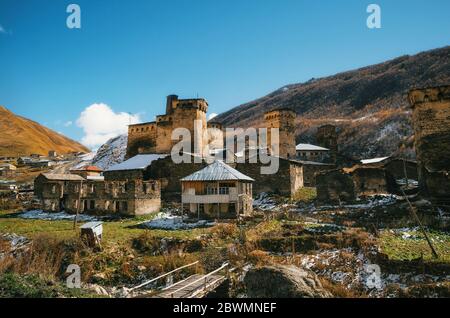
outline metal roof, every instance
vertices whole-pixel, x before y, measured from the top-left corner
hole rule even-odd
[[[389,157],[389,156],[387,157],[381,157],[377,158],[365,159],[361,160],[362,165],[363,164],[378,163],[383,161],[391,157]]]
[[[103,224],[103,222],[99,221],[92,221],[94,222],[89,222],[84,224],[81,226],[79,227],[83,229],[88,229],[95,228]]]
[[[221,161],[217,159],[215,162],[200,170],[188,176],[181,179],[181,181],[225,181],[234,180],[249,181],[253,181],[255,180],[245,175]]]
[[[296,146],[296,150],[305,151],[329,151],[329,149],[327,148],[322,147],[310,144],[307,144],[301,143]]]
[[[121,163],[114,165],[107,170],[105,171],[112,171],[133,170],[142,170],[148,167],[152,162],[152,161],[167,157],[169,155],[165,154],[141,154],[133,157]]]
[[[49,180],[62,181],[81,181],[85,180],[84,178],[78,175],[72,174],[58,174],[45,173],[41,174],[47,179]]]

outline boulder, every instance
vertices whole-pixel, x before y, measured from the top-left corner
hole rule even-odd
[[[332,297],[331,293],[324,289],[316,274],[309,270],[292,265],[276,265],[272,266],[267,266],[256,268],[249,270],[244,279],[244,283],[247,290],[247,296],[251,298],[325,298]]]

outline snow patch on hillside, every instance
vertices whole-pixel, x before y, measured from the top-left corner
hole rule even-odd
[[[105,170],[114,165],[123,162],[126,154],[127,142],[127,135],[125,134],[111,139],[101,146],[97,151],[95,155],[92,160],[92,164],[104,170]]]

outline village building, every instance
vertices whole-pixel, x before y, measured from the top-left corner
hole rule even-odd
[[[9,193],[13,191],[17,191],[18,189],[18,185],[17,187],[16,181],[8,180],[10,181],[0,180],[0,190]]]
[[[414,89],[409,92],[408,97],[412,110],[412,120],[415,138],[414,142],[418,163],[418,173],[419,185],[422,191],[432,199],[437,201],[450,202],[450,192],[450,85],[434,87],[418,89]]]
[[[402,183],[405,178],[414,182],[418,180],[417,163],[416,161],[412,160],[395,157],[381,157],[361,160],[362,165],[368,167],[380,167],[385,169],[397,180]]]
[[[316,174],[316,179],[317,197],[319,201],[337,203],[354,201],[356,198],[380,194],[397,193],[398,189],[394,177],[386,169],[377,167],[370,167],[357,165],[351,168],[337,169],[320,172]]]
[[[145,178],[143,171],[152,162],[152,155],[141,155],[114,166],[104,172],[105,176],[89,176],[85,178],[77,174],[53,174],[45,173],[38,176],[35,180],[35,193],[42,202],[43,210],[54,212],[64,211],[71,213],[108,214],[139,215],[151,213],[159,210],[161,206],[160,185],[159,181]]]
[[[27,165],[33,161],[33,159],[29,157],[26,157],[22,156],[24,157],[20,157],[17,159],[17,163],[19,166],[23,166]]]
[[[48,157],[50,158],[54,158],[58,157],[58,155],[56,151],[54,150],[49,150],[48,153]]]
[[[322,162],[329,158],[329,154],[330,150],[327,148],[322,147],[310,144],[301,143],[296,146],[296,157],[301,160],[318,162]]]
[[[102,175],[103,170],[96,166],[88,165],[83,167],[70,170],[70,173],[73,174],[79,175],[86,179],[90,177],[98,177]],[[93,179],[95,178],[91,178],[89,179]]]
[[[182,195],[182,207],[186,209],[190,215],[199,218],[203,217],[220,219],[223,218],[237,218],[243,216],[248,216],[252,214],[252,187],[253,179],[245,175],[221,161],[218,160],[202,169],[181,179]]]
[[[7,163],[2,163],[4,164],[0,164],[0,177],[8,177],[6,178],[14,177],[16,174],[17,167],[11,164]]]

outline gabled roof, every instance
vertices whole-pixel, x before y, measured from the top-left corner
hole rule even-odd
[[[96,166],[91,165],[87,165],[87,166],[80,167],[80,168],[73,169],[70,171],[84,171],[96,172],[100,172],[104,171],[100,168]]]
[[[60,181],[81,181],[85,180],[84,178],[78,175],[72,174],[59,174],[43,173],[42,176],[49,180]]]
[[[329,151],[329,149],[327,148],[322,147],[310,144],[301,143],[296,146],[296,150],[305,151]]]
[[[233,180],[248,181],[253,181],[255,180],[245,175],[221,161],[217,159],[215,162],[200,170],[188,176],[181,179],[181,181],[229,181]]]
[[[142,170],[148,167],[152,162],[152,161],[167,157],[169,155],[165,154],[141,154],[133,157],[121,163],[114,165],[107,170],[105,171],[113,171],[134,170]]]

